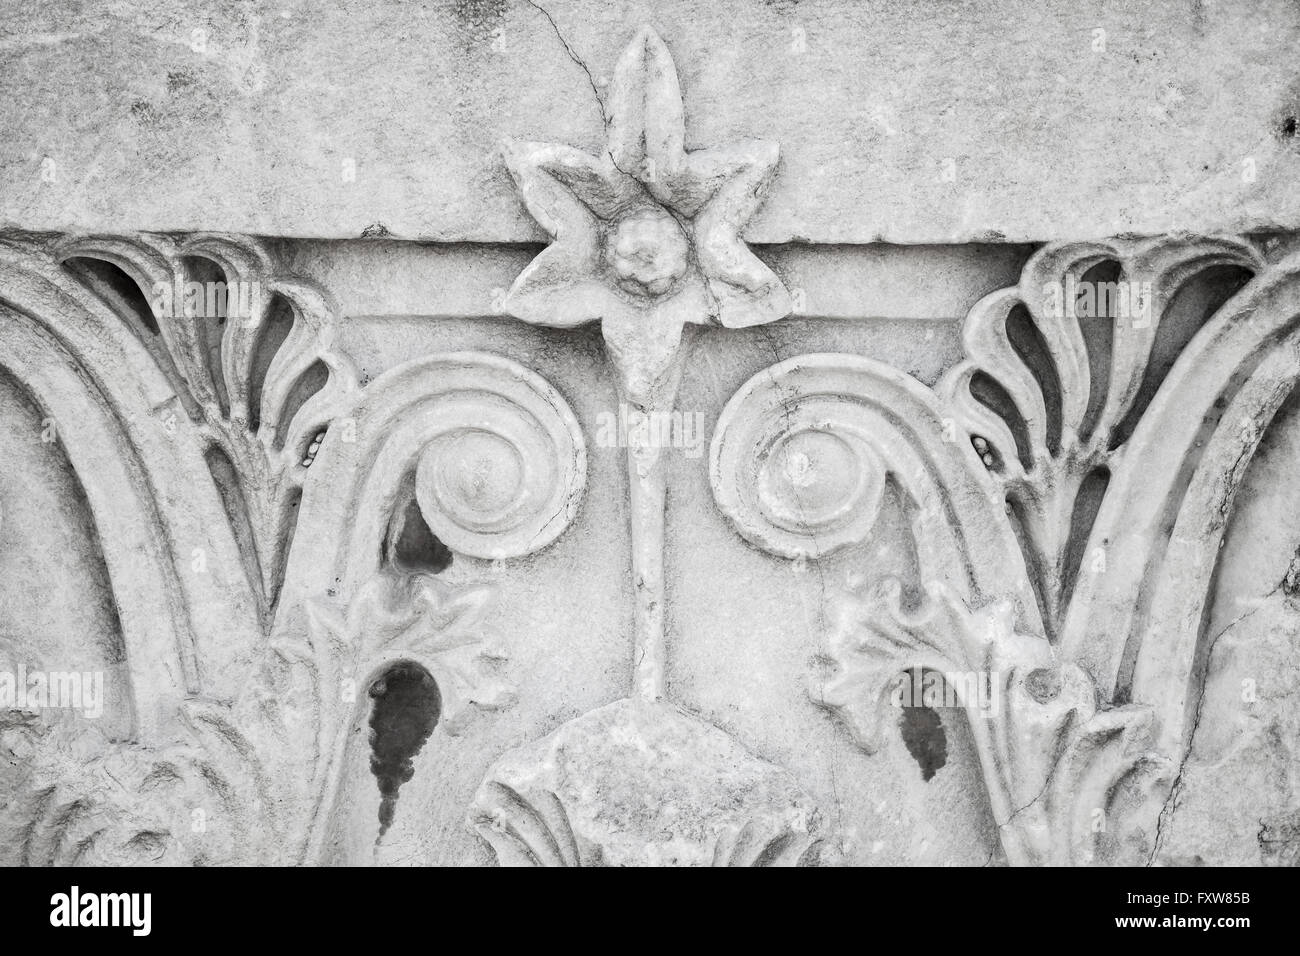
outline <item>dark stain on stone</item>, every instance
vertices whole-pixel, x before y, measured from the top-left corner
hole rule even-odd
[[[191,87],[195,84],[195,77],[193,73],[187,70],[179,70],[177,71],[169,71],[167,75],[167,87],[169,94],[174,95]]]
[[[451,8],[453,15],[462,23],[465,30],[477,39],[482,40],[491,39],[493,33],[508,7],[509,0],[455,0]]]
[[[1280,586],[1285,596],[1293,600],[1300,597],[1300,550],[1297,550],[1290,562]]]
[[[370,769],[376,778],[381,796],[379,812],[380,838],[387,832],[395,816],[398,790],[414,776],[414,760],[437,725],[441,711],[441,697],[436,683],[428,671],[414,662],[402,661],[391,665],[368,689],[373,702],[370,719]]]
[[[1271,132],[1277,141],[1291,145],[1300,144],[1300,79],[1292,79],[1284,89],[1279,91],[1273,102],[1275,104],[1271,112],[1272,128]]]
[[[904,743],[921,770],[923,780],[927,782],[947,763],[947,747],[946,736],[939,713],[932,708],[923,706],[903,707],[900,717],[900,728]]]
[[[1269,820],[1261,820],[1256,839],[1260,851],[1261,863],[1265,865],[1294,867],[1300,864],[1300,811],[1292,811]]]
[[[142,123],[151,125],[157,122],[158,116],[157,112],[151,103],[145,100],[137,100],[130,106],[130,111],[133,117]]]
[[[1058,672],[1049,668],[1039,668],[1032,671],[1027,677],[1024,685],[1026,690],[1033,699],[1041,704],[1046,704],[1056,699],[1061,690],[1061,679]]]

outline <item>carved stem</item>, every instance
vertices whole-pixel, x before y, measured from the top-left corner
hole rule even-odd
[[[619,398],[627,406],[629,426],[627,458],[629,480],[634,616],[633,695],[648,702],[665,698],[667,658],[664,624],[664,539],[667,480],[667,461],[657,439],[661,431],[657,424],[672,414],[685,359],[690,350],[690,331],[685,329],[680,342],[657,376],[646,376],[635,359],[619,348],[609,348],[609,354],[619,372]],[[641,429],[631,425],[635,415],[644,416]]]
[[[1020,813],[1029,811],[1030,807],[1017,808],[1012,805],[1014,782],[1006,771],[1006,757],[999,754],[991,721],[967,709],[967,719],[980,762],[993,818],[997,826],[1000,842],[1011,866],[1027,866],[1036,864],[1030,848],[1025,845],[1022,832],[1013,825],[1015,819]]]
[[[666,653],[663,610],[664,594],[664,567],[663,556],[666,492],[665,465],[659,449],[655,447],[636,447],[629,443],[628,458],[630,493],[632,564],[634,595],[634,682],[636,695],[649,702],[666,696]]]

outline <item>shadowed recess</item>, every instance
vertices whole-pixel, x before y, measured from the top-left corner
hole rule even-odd
[[[255,536],[250,511],[238,470],[223,448],[215,444],[208,447],[204,454],[205,460],[221,498],[222,504],[236,539],[243,562],[246,577],[255,594],[259,596],[259,612],[264,620],[268,610],[269,596],[263,593],[262,569],[255,543]]]
[[[161,333],[150,303],[136,282],[121,268],[108,261],[89,257],[71,257],[63,263],[64,267],[97,294],[116,312],[128,321],[134,319],[153,336]]]
[[[275,443],[277,448],[282,447],[289,432],[291,423],[303,406],[326,385],[329,375],[328,368],[323,361],[317,360],[298,377],[286,398],[285,405],[278,426]]]
[[[413,494],[395,512],[388,536],[387,562],[400,571],[407,573],[440,573],[451,566],[453,558],[452,552],[436,536],[428,526]]]
[[[273,612],[278,605],[278,600],[283,586],[288,559],[292,549],[302,497],[302,488],[294,488],[283,502],[283,540],[278,550],[274,553],[270,592],[267,596],[268,610]]]
[[[1016,449],[1001,449],[989,443],[996,453],[995,462],[1000,464],[1000,460],[1017,456],[1026,472],[1033,468],[1032,443],[1027,425],[1016,404],[1004,387],[992,377],[983,371],[978,371],[971,377],[970,388],[972,396],[1000,417],[1010,430],[1017,445]]]
[[[1030,371],[1038,385],[1043,398],[1046,415],[1046,441],[1049,452],[1053,455],[1059,453],[1062,415],[1062,400],[1059,379],[1045,339],[1034,322],[1027,308],[1020,303],[1007,315],[1006,326],[1008,339],[1014,350]]]
[[[187,257],[183,260],[186,283],[186,296],[177,312],[183,320],[194,324],[194,334],[201,347],[207,373],[223,416],[229,416],[230,403],[222,367],[222,342],[230,304],[228,293],[229,284],[224,273],[216,263],[201,257]],[[199,283],[192,300],[190,283]]]
[[[133,334],[149,352],[160,370],[168,379],[187,415],[193,420],[200,420],[202,415],[162,336],[154,306],[165,307],[174,295],[174,290],[154,290],[157,298],[152,303],[138,284],[121,268],[108,261],[91,257],[71,257],[63,262],[64,268],[97,296],[114,314],[118,315]],[[172,302],[173,313],[177,303]]]
[[[1079,437],[1084,440],[1091,437],[1106,404],[1110,383],[1116,318],[1119,306],[1119,284],[1123,279],[1122,267],[1115,260],[1106,260],[1090,268],[1080,277],[1075,309],[1079,319],[1079,327],[1088,355],[1090,384],[1087,408],[1079,432]]]
[[[1111,436],[1111,449],[1117,448],[1130,437],[1177,359],[1193,336],[1230,298],[1253,278],[1253,273],[1244,267],[1224,265],[1206,269],[1183,284],[1170,300],[1162,315],[1151,318],[1158,322],[1149,362],[1137,395],[1130,409]]]
[[[1085,553],[1090,535],[1110,480],[1110,471],[1102,466],[1089,472],[1081,484],[1075,500],[1067,546],[1063,559],[1060,602],[1058,614],[1064,616],[1085,560]],[[1096,573],[1100,568],[1090,567],[1085,570],[1089,573]]]
[[[947,762],[947,741],[940,714],[929,706],[908,706],[902,708],[899,720],[900,729],[903,741],[909,752],[920,768],[923,780],[928,783]]]
[[[1029,531],[1033,526],[1026,512],[1026,505],[1019,494],[1011,494],[1005,499],[1013,519],[1012,526],[1022,553],[1031,586],[1049,641],[1056,642],[1057,615],[1049,582],[1052,567],[1045,563],[1049,558],[1042,554],[1042,550]]]
[[[400,661],[390,666],[368,689],[373,701],[370,720],[371,771],[376,778],[381,796],[379,812],[381,838],[394,821],[398,790],[414,776],[414,761],[438,723],[441,711],[441,697],[436,682],[426,669],[414,662]]]
[[[292,307],[283,296],[274,293],[270,299],[265,319],[258,332],[252,365],[249,391],[248,424],[250,431],[256,431],[260,425],[262,392],[268,370],[276,354],[292,330],[295,316]]]

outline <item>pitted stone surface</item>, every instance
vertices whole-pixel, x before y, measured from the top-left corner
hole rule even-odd
[[[816,809],[791,776],[745,750],[724,732],[673,706],[624,699],[568,723],[536,743],[506,755],[492,767],[471,811],[475,827],[492,842],[502,863],[534,865],[687,866],[796,864],[820,829]]]
[[[617,55],[639,24],[653,24],[686,63],[692,148],[753,136],[782,142],[785,185],[744,233],[749,242],[944,243],[1098,238],[1112,235],[1283,229],[1300,227],[1300,95],[1290,63],[1300,39],[1300,10],[1288,0],[1112,4],[1106,0],[998,0],[977,4],[945,4],[921,17],[909,0],[813,3],[459,0],[413,5],[392,0],[320,4],[290,0],[263,7],[230,0],[142,0],[123,6],[42,4],[5,0],[0,61],[2,116],[0,223],[17,228],[70,231],[211,230],[322,238],[373,236],[442,241],[540,241],[543,237],[511,192],[493,153],[505,136],[595,148],[604,140],[603,100]]]

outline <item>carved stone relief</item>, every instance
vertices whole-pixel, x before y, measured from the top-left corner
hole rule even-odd
[[[47,526],[17,480],[0,482],[0,551],[77,540],[68,612],[25,613],[11,588],[0,638],[0,861],[7,863],[666,865],[764,866],[935,862],[1080,865],[1295,861],[1295,765],[1280,737],[1295,724],[1294,648],[1300,519],[1269,529],[1300,453],[1300,249],[1283,233],[909,247],[747,244],[745,229],[784,176],[777,142],[736,136],[696,149],[690,88],[661,35],[647,25],[633,35],[596,92],[605,138],[598,151],[510,137],[498,160],[548,244],[358,242],[169,231],[121,235],[6,232],[0,243],[0,423],[14,439],[16,473],[47,477],[59,504]],[[1205,794],[1263,760],[1275,785],[1223,809]],[[76,667],[78,704],[52,703],[52,681]],[[54,563],[4,557],[27,588]],[[1259,823],[1243,845],[1225,835],[1245,816]],[[105,634],[71,643],[60,626]],[[111,686],[88,702],[95,673]]]

